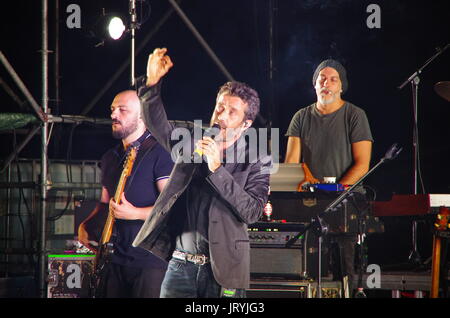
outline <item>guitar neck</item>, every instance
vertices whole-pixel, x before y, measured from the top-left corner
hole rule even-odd
[[[124,168],[121,174],[116,190],[114,197],[114,201],[119,205],[121,201],[121,197],[125,187],[126,181],[131,171],[136,155],[136,148],[132,148]],[[101,246],[109,242],[111,237],[115,219],[110,209],[107,217],[100,242]]]
[[[106,243],[110,240],[115,219],[110,209],[108,215],[102,234],[102,237],[100,242],[102,245]],[[123,192],[126,179],[126,175],[125,177],[123,171],[114,197],[114,201],[118,204],[120,204],[121,196]]]

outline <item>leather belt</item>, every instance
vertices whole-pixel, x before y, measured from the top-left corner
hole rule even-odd
[[[202,254],[196,254],[196,255],[176,250],[172,253],[172,257],[176,259],[188,261],[193,263],[197,265],[203,265],[209,263],[210,259],[206,256]]]

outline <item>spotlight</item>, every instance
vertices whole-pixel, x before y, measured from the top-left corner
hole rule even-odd
[[[120,17],[113,16],[109,21],[107,29],[110,37],[114,40],[117,40],[121,38],[124,33],[126,29],[125,25]]]
[[[131,42],[131,75],[130,73],[132,87],[135,83],[135,76],[134,72],[135,64],[135,32],[144,23],[149,19],[151,8],[149,2],[146,0],[129,0],[129,5],[128,12],[129,16],[127,20],[123,14],[105,13],[105,8],[102,9],[103,13],[101,17],[97,19],[91,28],[88,28],[88,35],[96,40],[97,44],[93,45],[96,47],[104,46],[106,42],[113,42],[122,39],[125,33],[129,33]],[[136,7],[136,2],[139,2],[140,6],[140,18],[138,21],[138,17]],[[144,15],[144,11],[148,12]],[[145,10],[144,3],[146,6],[146,10]]]
[[[122,40],[126,34],[129,34],[133,40],[135,31],[136,30],[149,19],[151,10],[150,3],[146,0],[128,0],[129,2],[128,14],[118,11],[110,11],[106,13],[106,9],[102,7],[102,12],[100,16],[95,17],[91,24],[89,22],[88,32],[88,36],[95,39],[97,41],[95,47],[102,46],[109,42],[113,42],[117,40]],[[140,5],[136,9],[136,3],[137,1]],[[139,10],[139,16],[137,13]]]
[[[113,42],[122,39],[127,32],[129,31],[126,25],[128,23],[124,15],[120,14],[112,13],[105,14],[104,12],[93,24],[88,30],[88,35],[96,41],[95,47],[103,46],[108,42]]]

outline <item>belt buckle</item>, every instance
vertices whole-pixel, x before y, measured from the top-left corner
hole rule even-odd
[[[207,257],[204,255],[195,255],[193,260],[194,264],[199,265],[204,265],[206,262]]]
[[[185,253],[178,251],[174,251],[172,255],[173,257],[177,259],[186,261],[186,253]]]

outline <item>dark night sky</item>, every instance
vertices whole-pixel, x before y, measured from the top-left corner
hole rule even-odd
[[[315,101],[311,78],[316,65],[323,59],[330,57],[340,60],[348,70],[349,90],[343,97],[366,110],[375,140],[373,151],[373,163],[377,162],[392,143],[397,142],[405,148],[399,158],[371,176],[373,182],[380,191],[407,193],[412,191],[412,141],[413,121],[412,90],[409,84],[401,90],[396,88],[441,47],[449,42],[448,10],[444,1],[272,1],[276,8],[273,18],[273,37],[271,42],[269,30],[270,1],[227,1],[227,6],[214,1],[181,1],[181,7],[235,79],[249,83],[259,91],[262,99],[262,117],[278,127],[282,136],[296,110]],[[108,12],[127,12],[128,1],[60,1],[60,103],[55,103],[54,55],[50,55],[49,81],[50,105],[53,114],[80,114],[110,79],[116,71],[129,57],[130,38],[95,48],[96,41],[85,35],[103,7]],[[150,32],[156,31],[136,58],[136,75],[144,73],[147,56],[155,47],[166,46],[175,64],[164,83],[163,92],[170,119],[209,120],[217,88],[227,80],[176,13],[172,13],[168,19],[157,29],[158,22],[171,6],[168,1],[150,1],[151,11],[149,18],[137,32],[136,48]],[[436,82],[448,80],[449,56],[447,50],[425,69],[421,76],[418,109],[421,166],[426,193],[449,192],[448,180],[450,173],[446,166],[446,158],[449,154],[448,135],[449,103],[435,93],[433,87]],[[41,69],[40,54],[40,1],[22,1],[17,2],[15,10],[3,13],[3,32],[2,51],[29,88],[36,100],[40,102]],[[73,159],[98,159],[105,150],[115,142],[109,135],[109,127],[93,127],[85,124],[75,128],[72,153]],[[129,66],[86,116],[108,118],[109,105],[115,93],[129,86]],[[50,158],[65,158],[67,150],[66,142],[71,126],[57,124],[49,150]],[[381,29],[369,29],[366,24],[367,6],[375,2],[381,7]],[[81,9],[81,29],[68,29],[66,7],[71,3],[78,3]],[[27,107],[20,107],[2,90],[2,112],[33,112]],[[54,50],[54,6],[49,2],[49,49]],[[36,139],[22,151],[22,157],[39,157],[39,143]],[[0,76],[18,95],[22,96],[3,67]],[[270,43],[273,47],[273,80],[269,75]],[[284,156],[286,139],[280,138],[280,154]],[[8,137],[2,134],[2,139],[11,146]],[[9,153],[8,147],[3,147],[2,153]]]
[[[293,114],[299,109],[316,101],[311,79],[315,68],[323,59],[331,57],[341,61],[348,71],[349,88],[344,98],[364,109],[368,116],[374,138],[372,165],[376,163],[395,141],[405,148],[399,157],[376,171],[366,182],[376,190],[379,196],[413,192],[413,163],[412,142],[413,120],[412,92],[410,84],[400,90],[396,88],[440,48],[450,42],[448,1],[426,1],[274,0],[273,39],[269,33],[270,5],[269,0],[237,0],[219,1],[183,0],[180,6],[235,79],[248,83],[259,91],[262,102],[261,116],[280,129],[280,154],[284,156],[286,140],[283,136]],[[77,115],[81,113],[129,56],[130,38],[96,48],[94,40],[85,35],[103,7],[107,12],[120,11],[127,14],[128,1],[60,0],[60,82],[60,103],[55,102],[54,54],[50,54],[50,105],[53,114]],[[227,80],[175,12],[157,29],[158,22],[171,7],[168,1],[150,1],[151,11],[148,21],[137,31],[136,48],[150,32],[156,31],[136,58],[136,75],[143,74],[148,54],[156,47],[167,47],[175,65],[164,81],[163,94],[170,119],[209,121],[218,87]],[[450,103],[436,94],[433,88],[436,82],[450,80],[450,50],[446,50],[421,73],[418,109],[421,169],[426,193],[450,193],[448,158],[450,154],[449,136]],[[41,99],[40,16],[40,1],[17,0],[9,10],[3,9],[1,22],[2,38],[1,50],[39,103]],[[116,142],[110,135],[109,127],[82,124],[74,130],[72,159],[97,159]],[[129,86],[129,66],[86,116],[108,118],[110,104],[115,94]],[[66,158],[70,125],[56,125],[49,148],[50,159]],[[31,108],[18,106],[5,90],[0,89],[1,112],[32,112]],[[81,7],[81,29],[68,29],[66,7],[73,2]],[[381,7],[381,29],[368,29],[366,7],[373,2]],[[25,158],[39,158],[39,138],[35,137],[19,156]],[[54,51],[54,4],[49,0],[49,48]],[[13,148],[11,134],[2,133],[0,139],[3,146],[0,159],[9,154]],[[24,99],[3,66],[0,76],[20,97]],[[273,79],[269,75],[269,57],[271,43],[273,47]]]

